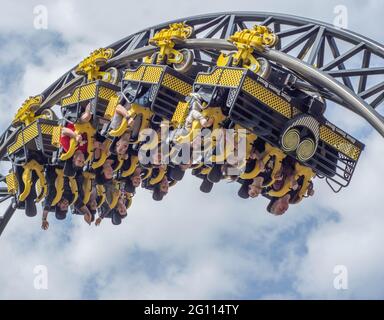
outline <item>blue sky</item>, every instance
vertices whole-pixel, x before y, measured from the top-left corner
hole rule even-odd
[[[367,146],[350,187],[335,196],[321,180],[316,181],[316,197],[294,207],[283,217],[272,217],[264,211],[267,203],[264,199],[242,200],[237,197],[236,184],[220,183],[209,196],[199,192],[199,181],[189,175],[180,183],[159,203],[152,201],[150,192],[142,190],[136,195],[128,217],[120,227],[114,227],[106,220],[100,228],[86,226],[79,217],[71,217],[62,223],[51,218],[49,232],[40,231],[40,218],[29,219],[21,212],[17,212],[0,239],[0,298],[47,299],[147,299],[188,299],[260,299],[367,298],[384,299],[384,288],[381,284],[384,274],[383,225],[380,177],[384,176],[381,158],[384,153],[383,139],[370,129],[365,122],[343,111],[331,110],[332,121],[362,137]],[[239,0],[235,5],[229,1],[196,1],[177,6],[169,0],[160,8],[158,2],[129,4],[125,1],[111,1],[111,5],[100,10],[93,9],[87,1],[5,1],[2,7],[4,18],[0,22],[0,127],[7,125],[14,112],[28,96],[38,94],[92,51],[151,25],[190,15],[220,11],[241,11],[254,10],[289,13],[332,22],[335,5],[344,4],[348,7],[349,28],[383,43],[383,33],[376,27],[384,12],[382,1],[324,1],[312,3],[305,1],[272,1],[256,7],[255,1]],[[37,4],[46,5],[48,10],[48,30],[34,30],[33,25],[33,7]],[[344,264],[348,269],[349,290],[335,291],[333,267]],[[36,265],[47,265],[49,281],[48,290],[36,290],[33,286],[34,276],[33,270]]]

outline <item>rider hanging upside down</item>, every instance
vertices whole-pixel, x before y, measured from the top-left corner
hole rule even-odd
[[[116,216],[114,217],[111,215],[118,215],[118,221],[127,216],[128,198],[127,193],[124,191],[117,190],[117,184],[112,181],[106,184],[105,183],[106,195],[107,201],[103,203],[99,217],[96,220],[94,225],[99,226],[104,218],[107,217],[112,217],[112,223],[115,217],[116,220]],[[117,202],[113,202],[115,197],[118,197]]]
[[[161,201],[163,198],[168,192],[169,188],[169,184],[168,177],[165,175],[163,179],[157,184],[154,186],[153,191],[153,200],[157,201]]]
[[[114,159],[107,159],[103,165],[103,166],[97,169],[96,170],[96,183],[100,185],[103,185],[112,181],[114,172],[112,165],[115,163]]]
[[[128,125],[129,128],[133,123],[134,121],[135,120],[130,117],[128,112],[131,108],[131,104],[127,102],[124,103],[125,99],[123,98],[120,103],[116,106],[115,112],[110,124],[110,130],[114,130],[118,129],[121,125],[123,118],[127,119]]]
[[[129,145],[129,141],[130,137],[129,133],[125,133],[115,142],[110,140],[103,137],[98,134],[96,135],[96,139],[94,142],[94,160],[96,161],[100,159],[105,152],[105,158],[109,157],[112,153],[124,159],[128,159],[128,155],[127,153]]]
[[[198,120],[203,128],[207,128],[211,126],[212,126],[214,120],[212,118],[208,119],[202,114],[202,111],[206,108],[203,104],[203,100],[200,94],[196,93],[191,93],[189,98],[188,98],[190,106],[190,110],[185,122],[185,127],[188,131],[189,130],[193,127],[192,126],[193,121]]]
[[[139,166],[137,166],[134,172],[131,176],[127,177],[125,181],[125,190],[130,193],[133,193],[134,195],[136,188],[137,188],[141,185],[142,179],[141,180],[142,168]]]
[[[311,169],[303,166],[296,162],[289,168],[288,175],[285,176],[285,182],[281,182],[276,186],[266,190],[266,194],[273,196],[267,208],[267,211],[275,215],[281,215],[285,213],[288,209],[290,204],[296,204],[301,201],[304,196],[314,196],[313,184],[312,179],[315,175]]]
[[[285,155],[278,149],[264,142],[260,139],[257,139],[254,144],[250,157],[246,165],[246,174],[240,177],[247,177],[239,191],[239,196],[243,198],[247,198],[249,197],[254,198],[258,196],[262,193],[264,187],[268,186],[276,181],[281,180],[281,169]],[[251,179],[247,178],[249,174],[251,174]]]
[[[69,122],[62,128],[60,140],[60,144],[64,152],[68,152],[70,148],[70,141],[72,138],[76,140],[77,145],[76,150],[72,158],[72,163],[75,168],[83,168],[85,163],[88,145],[87,136],[86,134],[79,134],[75,132],[75,125]],[[92,116],[91,111],[91,104],[88,104],[85,111],[81,116],[79,120],[80,123],[84,123],[89,122]]]
[[[58,169],[53,167],[48,167],[46,173],[46,178],[48,186],[48,193],[43,204],[42,227],[43,230],[47,230],[49,226],[48,219],[47,220],[49,211],[54,211],[57,219],[62,220],[66,218],[69,205],[73,202],[76,192],[81,184],[78,179],[65,177],[62,169]],[[84,215],[84,219],[89,225],[92,218],[90,211],[82,202],[80,197],[77,198],[74,204]]]

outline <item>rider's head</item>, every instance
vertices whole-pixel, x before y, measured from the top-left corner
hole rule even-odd
[[[281,215],[285,213],[288,210],[289,206],[289,201],[290,197],[289,194],[282,197],[273,199],[269,204],[267,208],[267,211],[275,215]]]
[[[85,163],[85,157],[84,153],[80,150],[76,150],[72,158],[72,161],[75,168],[83,168]]]

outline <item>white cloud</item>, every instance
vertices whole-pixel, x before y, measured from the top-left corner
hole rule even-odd
[[[377,134],[372,134],[366,141],[370,141],[358,167],[351,186],[337,197],[322,189],[317,195],[319,202],[327,203],[327,207],[340,214],[340,221],[324,224],[311,234],[307,242],[308,254],[301,263],[298,280],[298,290],[305,296],[334,298],[338,297],[359,298],[382,298],[384,294],[383,287],[374,283],[383,278],[384,274],[381,266],[384,258],[384,251],[381,244],[384,239],[382,231],[384,221],[381,199],[381,179],[384,175],[384,170],[381,164],[384,151],[384,144],[381,137]],[[333,287],[333,269],[335,265],[344,265],[349,269],[350,289],[342,293],[336,291]]]

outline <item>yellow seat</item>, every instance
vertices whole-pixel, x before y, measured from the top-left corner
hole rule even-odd
[[[144,180],[150,177],[152,173],[152,168],[147,168],[147,172],[146,173],[142,178],[142,180]]]
[[[35,200],[35,203],[39,203],[42,199],[46,197],[48,188],[44,188],[42,183],[40,179],[38,179],[36,183],[37,197]]]
[[[123,178],[131,176],[135,171],[139,162],[139,160],[138,156],[131,156],[131,160],[130,167],[126,170],[122,172],[122,176]]]
[[[212,169],[212,167],[205,167],[207,168],[203,168],[200,172],[200,174],[204,175],[208,175]]]
[[[104,118],[108,119],[110,121],[112,118],[116,108],[118,104],[119,99],[118,95],[115,94],[110,98],[104,114]]]
[[[56,168],[55,170],[56,176],[57,174],[55,181],[55,189],[56,193],[54,198],[51,204],[51,206],[55,206],[62,198],[64,191],[64,173],[63,169],[60,169]]]
[[[155,185],[161,182],[166,174],[167,170],[168,169],[160,168],[159,171],[158,175],[156,177],[152,177],[149,182],[150,185]]]
[[[315,175],[311,168],[303,166],[296,162],[295,165],[295,172],[293,178],[293,179],[297,181],[302,175],[304,177],[304,181],[307,187],[302,191],[306,190],[303,194],[303,197],[308,187],[309,183]],[[282,188],[278,191],[276,191],[272,190],[268,192],[268,195],[275,197],[282,197],[292,190],[291,184],[291,180],[287,178]],[[301,188],[302,190],[304,186],[303,182],[303,187]]]
[[[141,123],[139,131],[139,133],[144,129],[149,127],[150,121],[151,118],[153,114],[151,110],[138,104],[133,103],[128,111],[129,118],[135,119],[136,116],[141,115],[142,115]],[[108,134],[113,137],[119,137],[121,136],[127,131],[128,127],[128,120],[125,118],[123,118],[119,127],[119,128],[112,130],[110,130]],[[137,143],[137,141],[133,142],[131,143]]]
[[[23,167],[23,171],[22,178],[24,185],[24,190],[20,193],[19,197],[19,201],[25,201],[28,196],[30,193],[32,187],[36,187],[33,184],[32,178],[32,174],[34,171],[37,175],[41,185],[43,192],[42,190],[43,195],[47,195],[47,185],[46,180],[44,174],[44,167],[41,165],[35,160],[30,160],[30,161],[26,163]]]
[[[108,202],[108,199],[107,201],[110,208],[110,209],[114,209],[117,205],[119,198],[121,195],[121,191],[119,189],[119,183],[115,181],[113,181],[114,190],[113,190],[111,202]]]
[[[56,168],[55,171],[57,176],[55,180],[55,189],[56,193],[54,198],[50,206],[54,206],[58,204],[62,198],[64,193],[64,171],[65,170]],[[74,204],[77,200],[79,195],[77,183],[75,178],[73,177],[68,177],[69,181],[69,184],[73,198],[71,202],[69,203],[70,205]]]
[[[275,160],[274,167],[271,174],[271,181],[265,186],[269,186],[271,185],[276,181],[274,177],[275,177],[277,173],[281,170],[282,162],[283,160],[286,156],[283,151],[282,151],[278,148],[274,147],[267,143],[265,143],[265,149],[264,154],[261,160],[265,166],[271,158],[275,156]],[[245,172],[240,175],[240,178],[247,180],[256,178],[260,173],[260,169],[256,161],[254,168],[249,172]]]
[[[89,202],[91,196],[92,190],[93,182],[95,179],[95,174],[88,172],[84,172],[83,175],[83,182],[82,186],[83,194],[83,203],[86,204]]]
[[[103,166],[103,165],[107,159],[109,155],[109,150],[112,143],[112,141],[110,140],[106,140],[105,147],[105,149],[101,151],[101,153],[100,158],[96,161],[92,163],[92,168],[95,169],[99,168],[99,167]]]
[[[123,165],[125,160],[122,156],[118,156],[117,159],[117,165],[113,168],[113,172],[116,172],[121,169]]]
[[[72,195],[73,195],[73,198],[71,202],[70,201],[70,205],[74,204],[77,200],[79,195],[78,187],[76,179],[73,177],[68,177],[69,181],[69,183]]]
[[[312,180],[316,175],[316,174],[311,168],[303,166],[298,163],[296,163],[295,167],[296,171],[296,175],[297,179],[301,176],[303,177],[303,183],[297,195],[297,201],[294,203],[299,203],[307,193],[309,186]]]
[[[106,191],[104,186],[102,185],[96,185],[96,190],[98,198],[99,196],[99,201],[97,203],[97,208],[100,208],[106,200]]]

